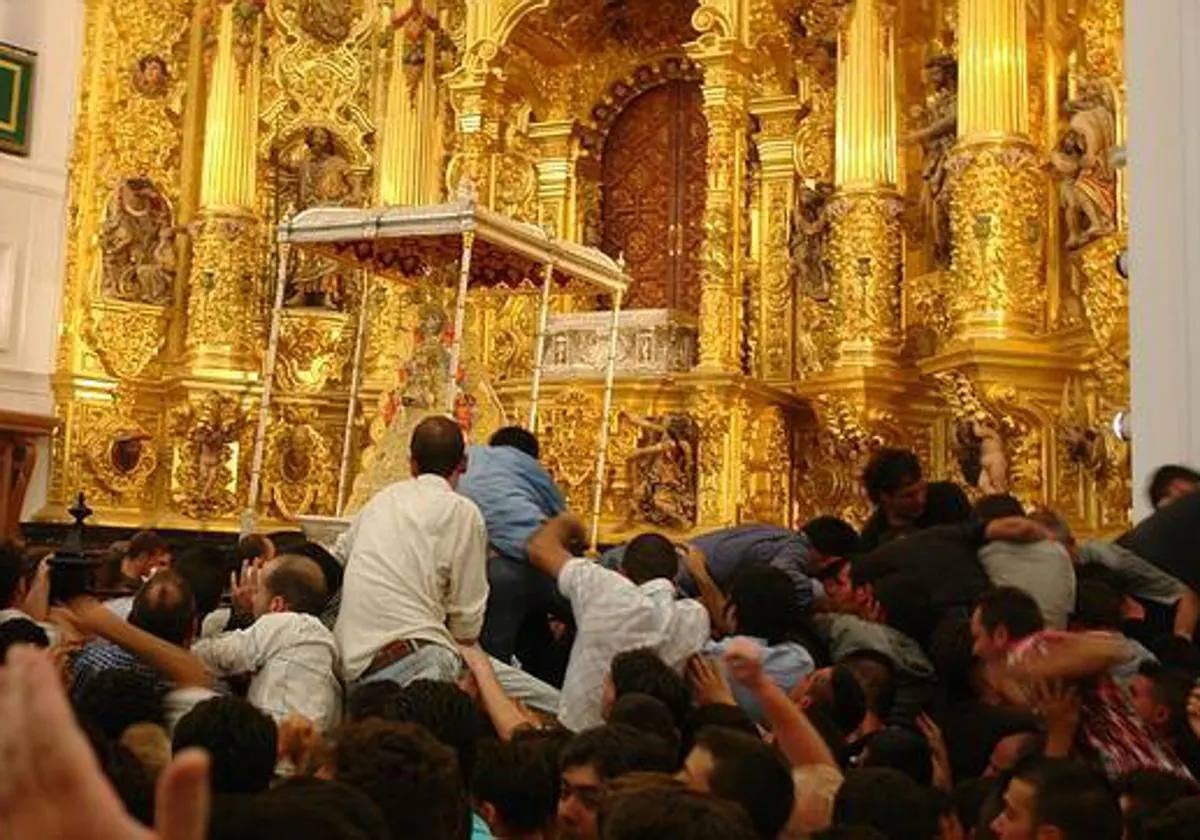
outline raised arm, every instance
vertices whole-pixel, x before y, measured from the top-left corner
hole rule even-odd
[[[96,600],[88,596],[72,600],[70,609],[80,627],[126,649],[153,667],[178,686],[195,686],[211,688],[214,682],[212,674],[200,659],[184,649],[161,639],[123,620]]]
[[[832,752],[820,734],[804,714],[776,684],[769,679],[763,670],[760,649],[748,640],[736,639],[728,644],[724,657],[726,665],[732,677],[755,695],[781,749],[794,767],[817,765],[838,766]]]
[[[582,522],[572,514],[564,513],[546,522],[531,537],[528,546],[529,559],[532,566],[553,578],[557,579],[563,568],[573,557],[571,546],[584,542],[586,535]]]
[[[462,658],[473,676],[480,695],[480,699],[501,741],[509,741],[518,729],[532,725],[531,721],[522,710],[520,706],[507,695],[497,677],[487,654],[477,645],[459,647]]]
[[[708,613],[714,637],[724,636],[729,631],[728,623],[726,619],[727,607],[727,599],[709,573],[704,552],[694,545],[688,544],[681,549],[682,559],[698,589],[700,601]]]
[[[1059,636],[1045,651],[1032,654],[1006,669],[1010,675],[1023,680],[1042,681],[1083,679],[1103,673],[1126,659],[1127,651],[1120,639],[1114,635],[1101,633],[1078,633]]]

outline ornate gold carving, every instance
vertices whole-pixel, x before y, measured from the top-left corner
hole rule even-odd
[[[100,291],[107,298],[162,305],[171,302],[176,270],[176,231],[171,207],[153,183],[144,178],[123,179],[116,187],[106,209],[105,218],[99,234],[99,245],[103,255]]]
[[[348,360],[353,339],[353,325],[348,315],[290,312],[284,314],[281,325],[276,376],[280,388],[287,392],[304,393],[320,393],[332,382],[339,381]]]
[[[261,301],[260,251],[255,221],[243,217],[212,215],[201,220],[194,246],[188,310],[188,348],[196,356],[216,352],[247,364],[261,346],[260,339],[261,322],[259,316]]]
[[[730,484],[726,466],[732,463],[730,457],[732,418],[732,408],[714,393],[700,392],[689,406],[689,414],[695,418],[700,430],[700,442],[698,492],[699,525],[721,524],[726,517],[724,489]]]
[[[171,494],[176,509],[193,519],[206,520],[233,513],[239,503],[237,478],[236,445],[246,425],[246,416],[235,397],[217,392],[209,392],[195,402],[189,401],[171,411],[169,426],[175,441]]]
[[[97,304],[84,324],[88,339],[108,373],[119,380],[132,380],[142,376],[161,351],[165,343],[166,325],[162,310],[157,307],[128,305],[118,307]]]
[[[630,500],[628,515],[630,524],[637,522],[678,530],[688,530],[696,524],[697,456],[699,432],[696,422],[686,415],[678,414],[641,418],[622,412],[621,418],[638,429],[636,447],[621,458],[626,468]]]
[[[1024,143],[1010,143],[961,147],[955,152],[951,162],[954,184],[951,206],[953,238],[953,272],[959,286],[954,308],[960,330],[1003,336],[1033,331],[1042,324],[1045,183],[1035,150]]]
[[[317,425],[317,418],[315,409],[289,409],[284,409],[283,417],[275,422],[268,433],[264,466],[264,489],[285,520],[311,513],[331,512],[334,506],[337,482],[336,465],[332,452],[331,436]]]
[[[600,403],[596,395],[580,389],[570,388],[559,393],[541,409],[540,434],[544,451],[543,461],[566,495],[570,509],[581,511],[591,511],[591,496],[596,460],[596,438],[601,418]]]
[[[832,219],[829,255],[833,279],[833,301],[841,315],[839,330],[843,362],[860,364],[864,353],[880,361],[899,346],[899,299],[900,215],[902,208],[898,195],[888,189],[864,192],[844,192],[834,198],[829,211]]]
[[[121,496],[141,494],[158,466],[158,456],[153,434],[134,417],[129,394],[119,393],[114,396],[112,409],[102,414],[84,427],[80,447],[95,478],[113,493]]]

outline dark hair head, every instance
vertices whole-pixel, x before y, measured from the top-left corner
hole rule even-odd
[[[659,840],[666,837],[675,840],[752,840],[757,836],[743,809],[733,803],[685,789],[667,788],[649,788],[615,794],[604,801],[599,812],[600,837],[604,840]]]
[[[949,481],[935,481],[927,485],[925,509],[917,524],[921,529],[941,525],[956,524],[968,521],[973,516],[973,509],[970,501],[963,489],[957,483]]]
[[[227,555],[222,549],[213,545],[198,544],[185,549],[173,562],[170,570],[188,582],[193,594],[197,616],[202,618],[218,608],[222,594],[228,581],[230,566]]]
[[[420,725],[371,719],[343,726],[336,735],[334,753],[335,778],[364,792],[383,813],[393,838],[466,838],[469,824],[467,797],[454,751],[440,742]]]
[[[72,699],[79,717],[91,723],[110,740],[116,741],[129,726],[138,723],[163,724],[164,720],[161,685],[152,673],[143,668],[107,668],[97,672],[79,687]]]
[[[528,741],[506,742],[486,741],[481,743],[479,759],[473,777],[472,794],[476,802],[491,803],[506,828],[514,833],[532,833],[543,829],[554,819],[558,794],[557,751],[548,742]]]
[[[703,729],[698,735],[694,749],[706,750],[715,759],[707,785],[715,796],[741,805],[750,817],[760,838],[776,838],[787,822],[794,803],[794,786],[789,768],[777,752],[758,738],[720,727]]]
[[[209,753],[211,761],[211,778],[214,791],[220,793],[256,793],[266,790],[272,778],[276,762],[277,732],[273,719],[246,701],[236,697],[224,696],[201,702],[180,720],[174,731],[172,745],[174,753],[189,747],[201,747]]]
[[[1122,595],[1107,583],[1087,578],[1077,581],[1076,601],[1073,619],[1082,628],[1090,630],[1116,630],[1122,626]]]
[[[883,495],[892,493],[922,478],[922,469],[918,458],[912,451],[886,448],[877,451],[871,458],[864,469],[862,479],[869,498],[875,504],[880,503]]]
[[[289,554],[278,557],[270,566],[270,571],[263,583],[264,588],[271,596],[283,598],[287,603],[290,611],[311,615],[319,615],[328,602],[325,577],[317,564],[307,557]]]
[[[259,534],[248,534],[240,539],[234,551],[234,559],[239,564],[244,561],[264,558],[270,553],[273,546],[270,540],[267,536]]]
[[[678,570],[679,561],[675,544],[660,534],[651,532],[639,535],[629,542],[625,549],[621,562],[621,569],[630,580],[639,585],[660,578],[674,581]]]
[[[425,417],[417,425],[412,434],[410,452],[419,474],[433,474],[449,479],[462,464],[465,454],[465,443],[462,430],[453,419],[440,415]]]
[[[25,576],[26,567],[24,553],[15,543],[9,540],[0,542],[0,609],[10,607],[16,599],[18,591]]]
[[[165,570],[156,574],[142,586],[134,599],[129,616],[129,623],[161,639],[184,647],[193,633],[196,620],[196,609],[192,589],[186,580],[178,573],[172,570]]]
[[[608,717],[608,722],[612,724],[624,724],[638,730],[661,738],[672,747],[674,753],[679,751],[681,738],[679,724],[666,704],[656,697],[643,693],[632,692],[620,695],[613,705]]]
[[[1200,824],[1200,795],[1177,800],[1156,816],[1146,821],[1144,827],[1144,840],[1194,840],[1196,833],[1196,826]]]
[[[427,679],[419,679],[403,687],[397,699],[395,714],[395,721],[419,724],[441,742],[455,751],[458,763],[463,775],[464,789],[470,780],[475,766],[475,755],[480,733],[479,719],[472,701],[468,695],[452,683]]]
[[[286,837],[290,840],[389,840],[388,827],[380,811],[366,794],[346,784],[313,778],[296,777],[283,782],[265,793],[254,795],[217,795],[210,812],[209,840],[257,840],[261,838]]]
[[[757,737],[759,733],[758,728],[746,712],[736,705],[724,704],[707,704],[693,709],[685,720],[682,729],[681,755],[686,756],[692,749],[700,732],[709,728],[724,728]]]
[[[1000,519],[1012,517],[1025,517],[1025,510],[1020,501],[1010,494],[991,494],[980,499],[975,504],[974,513],[977,520],[986,523]]]
[[[144,826],[152,825],[154,805],[153,801],[154,784],[144,766],[128,748],[107,738],[93,726],[84,721],[83,729],[102,771],[127,812]]]
[[[1148,488],[1148,495],[1153,507],[1158,507],[1170,491],[1171,485],[1177,481],[1195,484],[1200,484],[1200,472],[1185,466],[1172,464],[1163,466],[1157,469],[1152,476]]]
[[[1044,630],[1044,619],[1036,601],[1025,591],[1015,587],[996,587],[984,593],[978,600],[975,606],[979,611],[981,623],[988,633],[994,633],[1002,624],[1006,629],[1011,640],[1020,640]]]
[[[1120,779],[1117,784],[1117,793],[1128,801],[1124,809],[1128,838],[1143,838],[1145,823],[1177,801],[1195,794],[1197,789],[1195,782],[1164,770],[1145,769],[1136,771]]]
[[[831,691],[831,705],[830,710],[833,723],[844,733],[853,733],[862,723],[870,707],[866,687],[853,668],[845,664],[838,664],[831,669],[830,685]]]
[[[387,720],[396,720],[402,689],[398,683],[390,680],[377,680],[360,684],[348,696],[345,708],[346,722],[353,722],[375,717]]]
[[[617,698],[630,693],[646,694],[657,699],[666,705],[677,725],[681,725],[691,706],[691,694],[687,684],[680,675],[662,661],[651,649],[638,649],[623,652],[614,657],[611,664],[611,677]]]
[[[152,556],[160,553],[169,552],[169,545],[156,531],[144,530],[136,533],[130,538],[127,552],[127,556],[136,558]]]
[[[802,531],[814,548],[829,558],[846,558],[858,552],[859,539],[857,531],[846,521],[834,516],[820,516],[809,521],[803,526]]]
[[[528,455],[535,460],[539,458],[540,452],[540,447],[536,436],[529,431],[519,426],[508,426],[500,429],[493,434],[489,440],[489,445],[494,447],[505,446],[516,449]]]
[[[1034,826],[1049,825],[1058,828],[1065,840],[1119,840],[1122,836],[1122,815],[1117,798],[1104,779],[1085,765],[1069,759],[1036,759],[1018,765],[1012,777],[1030,785],[1035,791]]]
[[[849,772],[835,799],[834,810],[834,823],[846,825],[868,825],[878,830],[891,840],[928,840],[939,835],[939,808],[931,792],[900,771],[889,768],[867,768]]]
[[[14,618],[0,623],[0,664],[4,664],[9,648],[15,645],[30,645],[42,648],[49,648],[49,639],[44,629],[32,621],[22,618]]]
[[[674,772],[678,763],[677,756],[673,755],[668,744],[656,737],[624,725],[610,724],[581,732],[568,742],[561,752],[559,766],[564,770],[575,767],[590,766],[602,780],[610,780],[633,771]]]
[[[1170,710],[1171,716],[1169,724],[1175,737],[1184,738],[1188,737],[1187,714],[1187,705],[1189,697],[1195,685],[1195,677],[1186,670],[1166,666],[1154,661],[1145,661],[1139,668],[1139,674],[1151,681],[1154,701]]]
[[[927,740],[921,735],[911,730],[897,726],[890,726],[872,735],[866,747],[861,767],[889,767],[902,772],[924,787],[931,786],[933,778],[933,765],[931,749]]]
[[[730,583],[728,604],[736,611],[736,633],[765,639],[769,645],[776,645],[786,640],[796,629],[802,619],[802,615],[794,595],[794,589],[791,579],[783,570],[770,566],[753,565],[744,567],[737,572]]]
[[[868,649],[862,649],[844,656],[839,663],[840,667],[849,671],[861,686],[868,710],[885,719],[894,705],[896,694],[896,667],[891,659],[879,651]]]

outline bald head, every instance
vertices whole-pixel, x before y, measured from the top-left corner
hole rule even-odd
[[[280,599],[287,611],[317,615],[324,609],[328,600],[325,577],[318,563],[305,556],[293,554],[284,554],[267,563],[263,588],[265,596],[262,611],[269,611],[276,598]]]
[[[412,436],[410,449],[414,475],[433,474],[449,479],[464,468],[465,444],[461,428],[454,420],[446,416],[432,416],[424,419],[416,427]]]

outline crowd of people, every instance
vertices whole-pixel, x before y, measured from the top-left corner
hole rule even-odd
[[[1076,542],[1065,517],[1003,495],[972,499],[954,483],[927,481],[917,456],[904,450],[878,450],[862,473],[874,511],[861,531],[830,515],[795,529],[747,523],[680,542],[650,531],[594,557],[586,556],[583,528],[539,459],[538,440],[520,427],[503,428],[485,445],[467,445],[453,420],[433,416],[415,427],[411,476],[370,499],[334,546],[316,545],[298,531],[245,537],[232,553],[206,542],[174,547],[150,531],[112,547],[87,594],[54,592],[54,560],[6,544],[0,551],[0,837],[17,840],[316,838],[577,840],[839,838],[909,840],[1170,840],[1194,837],[1200,822],[1200,647],[1200,473],[1178,465],[1161,468],[1148,489],[1156,512],[1113,541]]]

